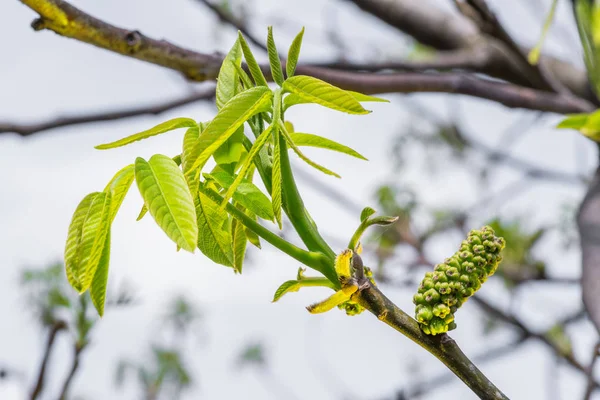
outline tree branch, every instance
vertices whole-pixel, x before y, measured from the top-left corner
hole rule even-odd
[[[157,115],[176,108],[199,101],[213,99],[216,90],[212,87],[186,95],[178,99],[171,100],[165,103],[128,109],[93,113],[76,116],[74,115],[54,118],[32,124],[0,123],[0,134],[5,133],[15,133],[21,136],[28,136],[37,133],[50,130],[61,127],[96,122],[109,121],[144,115]]]
[[[85,347],[80,347],[77,343],[74,348],[74,353],[71,368],[64,382],[59,396],[59,400],[67,400],[67,394],[74,377],[79,367],[80,355]]]
[[[587,112],[595,109],[592,104],[574,96],[554,94],[508,84],[503,84],[461,74],[432,74],[418,73],[374,75],[307,66],[298,66],[297,73],[315,76],[345,89],[361,91],[368,94],[380,93],[398,93],[429,92],[461,94],[483,98],[501,103],[508,107],[522,108],[561,113]],[[199,81],[216,79],[222,58],[216,56],[197,53],[177,46],[165,41],[160,41],[149,38],[136,31],[130,31],[110,25],[86,14],[62,0],[20,0],[39,13],[41,18],[33,22],[34,29],[49,29],[61,35],[72,38],[128,56],[163,66],[180,72],[190,79]]]
[[[514,46],[521,50],[516,54],[514,49],[501,40],[481,33],[473,22],[461,15],[451,14],[441,10],[428,0],[422,0],[417,2],[409,0],[350,0],[356,5],[366,12],[389,24],[393,27],[411,36],[419,42],[439,50],[453,50],[469,48],[473,46],[480,46],[485,48],[489,54],[485,64],[478,71],[520,85],[532,85],[531,76],[522,63],[520,54],[527,54],[530,49]],[[547,56],[542,56],[539,64],[553,79],[558,81],[561,86],[578,96],[592,102],[597,101],[590,88],[586,72],[569,63]],[[539,88],[544,83],[538,80],[532,83]]]
[[[369,283],[366,288],[360,290],[357,298],[358,302],[381,320],[427,350],[441,361],[477,395],[482,399],[508,399],[469,359],[462,351],[454,340],[447,334],[433,336],[424,334],[416,321],[400,309],[377,288]]]
[[[64,321],[56,321],[50,328],[43,357],[40,365],[38,375],[35,386],[32,391],[30,396],[30,400],[34,400],[38,398],[42,391],[44,387],[46,370],[55,341],[57,334],[68,327]]]

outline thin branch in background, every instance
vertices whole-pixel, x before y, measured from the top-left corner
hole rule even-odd
[[[600,355],[600,342],[595,345],[592,355],[592,359],[588,368],[587,373],[587,383],[586,390],[584,396],[584,400],[591,400],[592,395],[594,391],[598,387],[595,385],[594,370],[595,366]]]
[[[67,395],[71,385],[74,377],[79,367],[80,363],[80,355],[84,348],[76,344],[75,343],[73,358],[71,367],[67,376],[64,382],[59,396],[59,400],[67,400]]]
[[[244,37],[256,46],[266,52],[267,52],[267,48],[264,43],[264,41],[257,38],[252,33],[248,28],[246,22],[237,19],[229,12],[222,6],[226,3],[221,3],[222,5],[213,4],[210,0],[197,0],[197,2],[202,4],[213,12],[218,18],[222,22],[230,25],[236,29],[243,33]]]
[[[212,86],[205,89],[164,103],[127,109],[93,113],[76,116],[69,116],[54,118],[36,123],[32,124],[0,123],[0,134],[5,133],[14,133],[25,137],[37,133],[51,130],[56,128],[75,125],[97,122],[110,121],[145,115],[157,115],[185,105],[200,101],[213,99],[216,90]]]
[[[30,400],[34,400],[38,398],[44,388],[46,371],[52,350],[54,346],[56,337],[57,337],[58,333],[67,328],[65,321],[57,321],[50,327],[46,344],[43,357],[40,365],[38,374],[35,385],[32,391],[30,396]]]

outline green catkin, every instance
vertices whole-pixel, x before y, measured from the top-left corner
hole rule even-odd
[[[435,267],[434,272],[427,272],[413,298],[413,302],[416,306],[415,317],[423,331],[427,334],[434,335],[444,333],[455,328],[454,315],[460,306],[481,287],[484,282],[495,272],[502,258],[500,254],[505,245],[504,238],[496,236],[491,227],[485,226],[480,230],[472,230],[462,243],[460,248],[454,255]]]

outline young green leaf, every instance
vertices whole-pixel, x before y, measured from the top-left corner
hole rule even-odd
[[[198,179],[200,171],[212,154],[252,116],[258,113],[266,111],[271,108],[271,100],[273,95],[271,91],[268,87],[256,87],[247,90],[237,95],[233,98],[221,109],[210,123],[206,127],[194,145],[192,149],[184,158],[185,163],[184,170],[188,179]]]
[[[280,229],[282,229],[282,216],[281,209],[283,205],[282,199],[283,191],[282,173],[281,170],[281,141],[284,140],[279,133],[277,133],[274,140],[273,159],[271,181],[272,187],[271,192],[272,206],[275,218]]]
[[[110,228],[111,193],[101,192],[86,197],[80,204],[75,212],[67,241],[67,246],[65,252],[65,262],[67,270],[67,274],[76,285],[72,286],[81,293],[85,292],[89,287],[101,258],[106,237]],[[85,216],[81,218],[81,209],[85,209]],[[72,245],[76,243],[76,248],[73,249]],[[78,238],[73,238],[76,234]]]
[[[251,182],[243,178],[237,185],[233,197],[234,200],[261,218],[272,221],[274,217],[271,205],[271,203],[266,195],[255,185]],[[230,188],[236,181],[233,176],[224,171],[220,171],[205,175],[214,179],[219,185],[225,189]]]
[[[290,280],[283,283],[276,291],[273,298],[272,302],[276,302],[284,295],[291,292],[297,292],[300,288],[305,287],[328,287],[334,290],[334,285],[326,278],[304,278],[300,280]]]
[[[286,63],[286,72],[288,78],[294,76],[299,57],[304,31],[304,26],[301,31],[297,35],[294,39],[288,51],[288,57]]]
[[[290,136],[293,142],[298,146],[307,146],[319,148],[327,149],[343,153],[360,159],[367,160],[365,157],[351,148],[326,138],[316,135],[305,133],[291,133]]]
[[[285,109],[289,108],[291,105],[296,104],[294,99],[299,99],[304,103],[306,102],[318,104],[336,110],[352,114],[366,114],[370,113],[362,107],[362,106],[352,95],[341,89],[328,83],[313,77],[307,76],[299,75],[287,79],[282,86],[285,91],[297,95],[293,97],[287,96],[285,100]]]
[[[225,193],[223,202],[222,206],[224,206],[232,197],[243,180],[248,170],[252,165],[254,158],[258,155],[260,150],[264,146],[268,139],[270,135],[272,129],[272,125],[271,125],[261,133],[252,146],[249,152],[245,162],[239,171],[237,176],[233,183],[229,185],[226,193]]]
[[[217,109],[221,109],[228,101],[241,91],[241,87],[238,74],[235,67],[241,65],[242,56],[241,47],[238,39],[236,41],[226,56],[221,66],[217,80],[216,93],[216,103]]]
[[[148,209],[146,205],[144,204],[141,209],[136,219],[136,221],[140,221],[147,213]]]
[[[102,254],[90,286],[90,295],[92,302],[100,317],[103,317],[106,297],[110,256],[110,248],[111,238],[110,229],[108,230],[105,241]]]
[[[162,123],[148,130],[141,132],[135,134],[113,142],[99,145],[94,148],[102,150],[115,148],[127,145],[134,142],[154,136],[180,128],[197,126],[196,122],[192,119],[188,118],[176,118]]]
[[[246,72],[242,67],[235,64],[233,65],[236,70],[236,71],[242,82],[244,89],[248,89],[253,87],[255,86],[252,82],[252,81]]]
[[[586,113],[581,114],[570,114],[557,125],[556,128],[561,129],[579,129],[583,127],[586,123],[590,115]]]
[[[376,97],[353,91],[346,90],[346,94],[347,93],[354,97],[357,101],[362,102],[384,102],[389,103],[389,100],[382,98]]]
[[[198,234],[194,204],[191,194],[181,170],[171,158],[158,154],[151,157],[149,161],[139,157],[135,160],[135,178],[141,195],[151,215],[164,232],[178,245],[185,250],[193,252],[196,246]]]
[[[213,156],[218,165],[237,164],[240,160],[245,150],[242,143],[244,135],[244,126],[241,126],[230,138],[214,152]]]
[[[271,72],[274,80],[280,87],[283,83],[284,79],[280,60],[273,36],[272,26],[268,26],[268,31],[267,46],[269,59]]]
[[[144,203],[136,219],[136,222],[141,220],[146,215],[148,210],[147,206]],[[178,156],[173,157],[173,161],[179,166],[181,165],[182,161],[182,155],[178,155]],[[198,126],[193,128],[191,128],[186,132],[186,136],[184,136],[184,143],[186,139],[186,137],[190,131],[195,132],[199,132]],[[196,139],[197,137],[197,133],[196,133]]]
[[[237,219],[233,219],[232,224],[232,239],[233,243],[232,247],[233,253],[233,267],[236,272],[241,274],[247,245],[247,240],[245,228]]]
[[[566,128],[575,129],[581,132],[585,136],[595,141],[600,141],[600,111],[596,111],[589,114],[578,114],[570,115],[557,126],[557,128],[566,129]]]
[[[78,205],[74,213],[69,227],[64,256],[66,273],[69,284],[79,292],[81,288],[79,280],[79,274],[81,259],[81,251],[83,227],[87,217],[90,212],[91,206],[95,199],[99,194],[99,192],[93,192],[84,197]]]
[[[340,176],[336,173],[316,163],[305,156],[295,144],[291,138],[284,125],[281,123],[279,123],[280,129],[285,139],[288,144],[301,159],[314,168],[328,175],[331,175],[340,178]]]
[[[274,94],[273,109],[273,119],[271,124],[274,128],[272,133],[274,142],[272,173],[272,185],[271,194],[273,211],[280,230],[282,227],[282,217],[281,210],[283,203],[283,186],[281,168],[281,140],[279,131],[281,122],[281,110],[282,94],[280,89],[277,89]]]
[[[197,221],[199,232],[197,245],[203,254],[216,263],[227,266],[233,267],[234,264],[231,233],[225,227],[228,222],[228,216],[226,212],[219,209],[218,205],[209,198],[201,193],[196,196],[195,202]]]
[[[263,74],[261,69],[254,56],[249,46],[243,36],[241,32],[238,31],[238,39],[241,45],[245,60],[249,70],[257,86],[269,86]]]
[[[134,167],[132,163],[117,172],[105,188],[103,192],[111,192],[111,206],[110,218],[111,224],[114,219],[134,179]]]
[[[363,222],[366,220],[371,216],[377,212],[372,208],[370,207],[365,207],[361,212],[360,217],[360,221]]]

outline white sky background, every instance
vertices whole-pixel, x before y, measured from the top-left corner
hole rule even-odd
[[[226,399],[234,398],[275,399],[255,370],[235,371],[235,360],[242,346],[254,340],[265,342],[273,374],[301,399],[381,399],[411,380],[415,362],[436,374],[445,368],[422,349],[366,313],[350,319],[338,311],[312,317],[303,307],[329,294],[318,288],[288,295],[277,304],[269,303],[278,284],[295,276],[298,265],[264,245],[262,252],[251,251],[252,263],[241,277],[201,256],[178,252],[150,218],[135,222],[142,200],[133,187],[113,227],[110,284],[133,280],[142,303],[127,310],[110,310],[97,328],[71,392],[89,399],[134,399],[132,387],[121,393],[114,389],[113,378],[115,362],[123,358],[142,359],[148,343],[156,338],[157,318],[172,295],[183,292],[196,301],[204,312],[205,343],[192,343],[187,354],[199,383],[185,398]],[[27,390],[31,384],[45,340],[24,307],[17,282],[22,267],[43,266],[62,257],[66,232],[73,211],[84,194],[102,189],[113,173],[139,156],[147,158],[155,153],[178,154],[183,133],[172,133],[109,152],[95,151],[92,146],[138,132],[172,117],[186,116],[201,120],[210,119],[215,110],[207,104],[194,104],[163,115],[66,128],[25,138],[5,134],[0,136],[0,315],[0,366],[7,365],[27,373]],[[4,56],[0,68],[0,120],[32,122],[60,114],[153,104],[182,95],[191,87],[175,73],[58,36],[50,32],[33,32],[29,25],[36,14],[16,1],[0,2],[0,48]],[[360,204],[374,206],[373,190],[382,183],[400,181],[416,189],[429,207],[464,207],[475,202],[478,194],[473,187],[456,185],[466,179],[463,170],[442,164],[437,178],[423,172],[422,154],[410,155],[413,166],[401,177],[390,173],[390,144],[403,127],[416,120],[403,109],[403,101],[416,99],[441,115],[447,115],[447,97],[437,95],[391,96],[391,104],[368,104],[373,113],[367,116],[351,116],[311,106],[298,106],[286,115],[299,130],[323,135],[353,147],[370,159],[369,163],[318,150],[306,152],[343,176],[342,180],[318,176],[320,180],[347,194]],[[266,26],[273,23],[280,50],[285,49],[301,26],[307,26],[301,60],[317,60],[337,54],[326,39],[326,29],[337,29],[351,46],[352,59],[359,61],[403,55],[405,40],[395,31],[343,1],[315,1],[290,2],[262,0],[248,3],[253,31],[266,38]],[[203,52],[227,51],[234,39],[234,29],[218,26],[212,14],[194,1],[105,0],[101,2],[73,1],[74,5],[103,20]],[[531,342],[516,353],[480,367],[511,399],[580,398],[584,388],[583,378],[562,366],[558,390],[550,383],[553,359],[539,343]],[[512,147],[513,154],[554,170],[591,173],[596,155],[590,143],[571,132],[552,130],[558,118],[550,116]],[[508,205],[494,205],[472,222],[474,228],[493,216],[525,216],[532,227],[541,222],[556,222],[559,205],[576,202],[583,195],[583,187],[537,184]],[[476,100],[452,97],[463,108],[470,134],[493,146],[504,129],[523,113]],[[523,297],[519,312],[542,330],[557,316],[569,314],[579,307],[579,289],[555,288]],[[301,184],[307,206],[325,234],[347,241],[358,223],[358,215],[352,216],[308,186]],[[476,308],[468,303],[458,315],[459,327],[452,335],[468,355],[480,354],[487,342],[511,338],[502,331],[484,339]],[[517,38],[527,45],[536,41],[545,7],[534,18],[520,7],[500,7],[504,2],[494,2]],[[570,277],[579,275],[579,255],[561,251],[555,239],[544,248],[549,272]],[[72,355],[64,339],[55,351],[49,392],[54,397]],[[578,324],[573,346],[586,363],[596,334],[589,323]],[[428,399],[475,398],[459,380],[427,395]],[[461,238],[451,237],[428,249],[433,259],[442,259],[454,251]],[[25,398],[21,382],[0,385],[0,400]],[[383,288],[400,307],[412,314],[411,292]],[[574,47],[564,48],[552,33],[547,49],[564,57],[579,57]],[[512,169],[500,168],[495,173],[496,190],[519,178]],[[492,299],[508,299],[500,284],[489,283],[482,291]],[[559,20],[575,36],[566,2],[559,2]],[[448,9],[450,2],[437,1]]]

